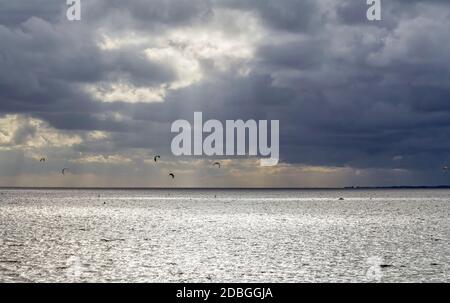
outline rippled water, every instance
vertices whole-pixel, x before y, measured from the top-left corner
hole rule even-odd
[[[222,190],[0,190],[0,282],[7,282],[275,282],[345,282],[393,282],[450,281],[449,267],[450,261],[450,190],[356,190],[350,191],[320,190]]]

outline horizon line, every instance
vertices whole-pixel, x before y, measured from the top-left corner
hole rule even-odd
[[[450,185],[416,185],[410,186],[403,185],[399,186],[357,186],[335,187],[101,187],[78,187],[42,186],[0,186],[0,190],[16,189],[53,190],[347,190],[382,189],[450,189]]]

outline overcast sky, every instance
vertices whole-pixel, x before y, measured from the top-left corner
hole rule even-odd
[[[0,186],[208,186],[309,187],[450,184],[450,175],[442,172],[442,166],[450,163],[450,0],[382,0],[382,22],[370,22],[366,20],[367,0],[131,0],[82,0],[82,21],[72,22],[67,21],[65,0],[0,0]],[[193,121],[193,111],[202,111],[205,119],[264,119],[280,121],[280,164],[275,167],[260,167],[256,158],[222,158],[222,169],[213,166],[214,159],[199,157],[175,158],[170,151],[172,121],[182,118]],[[156,165],[153,160],[153,154],[161,154],[161,161]],[[60,172],[64,166],[70,169],[64,178]],[[168,177],[169,172],[176,172],[175,181]],[[41,157],[48,158],[45,164],[38,162]]]

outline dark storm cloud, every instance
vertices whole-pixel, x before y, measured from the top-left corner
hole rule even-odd
[[[227,7],[255,12],[260,15],[265,24],[277,29],[298,32],[310,30],[319,25],[319,21],[323,16],[318,7],[320,1],[310,0],[299,1],[297,0],[271,1],[247,0],[220,0],[215,3]]]
[[[165,82],[173,78],[173,71],[167,66],[144,59],[142,54],[133,50],[126,51],[118,50],[104,53],[96,46],[88,29],[82,28],[74,31],[70,28],[56,29],[51,23],[30,15],[26,21],[14,28],[10,28],[0,25],[0,38],[2,42],[0,50],[0,111],[7,113],[31,113],[40,118],[44,118],[57,128],[87,130],[96,129],[112,131],[123,130],[129,127],[123,123],[114,122],[107,119],[101,120],[95,118],[95,113],[102,113],[117,109],[121,105],[103,104],[92,100],[92,98],[80,89],[79,84],[94,83],[101,81],[113,81],[118,75],[138,86],[152,85]]]
[[[65,12],[58,1],[0,1],[0,113],[26,113],[46,121],[58,129],[115,132],[106,144],[90,145],[83,143],[76,147],[80,151],[97,152],[131,148],[150,148],[169,153],[170,123],[179,118],[192,120],[194,111],[203,111],[206,119],[279,119],[281,127],[281,156],[283,161],[310,165],[416,169],[427,174],[430,167],[439,169],[441,164],[450,160],[450,84],[450,41],[448,37],[450,6],[449,1],[383,1],[383,21],[376,23],[365,20],[367,7],[365,0],[319,1],[202,0],[190,1],[83,1],[83,20],[79,23],[70,23],[64,20]],[[250,71],[244,76],[238,74],[240,63],[229,63],[227,71],[220,70],[211,59],[197,59],[204,78],[179,89],[167,90],[163,103],[101,103],[83,89],[83,85],[125,81],[138,88],[166,86],[177,80],[176,64],[146,59],[143,47],[158,47],[155,42],[172,29],[184,30],[194,25],[214,25],[216,31],[228,31],[229,37],[238,37],[246,28],[227,23],[229,19],[211,24],[223,9],[254,16],[259,20],[262,38],[253,44],[254,54],[246,62]],[[100,49],[96,29],[120,35],[132,32],[148,40],[144,46],[138,44],[116,49]],[[168,46],[184,47],[166,38]],[[24,129],[18,140],[33,129]]]
[[[61,18],[61,14],[66,6],[65,1],[57,0],[41,0],[37,1],[21,0],[0,0],[0,24],[7,26],[17,26],[29,19],[32,16],[51,22],[56,22]]]

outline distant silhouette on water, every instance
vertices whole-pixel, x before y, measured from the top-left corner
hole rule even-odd
[[[46,162],[46,158],[42,158],[38,161],[42,162]]]
[[[158,162],[156,161],[161,158],[159,155],[155,155],[157,156],[154,156],[154,162]]]

